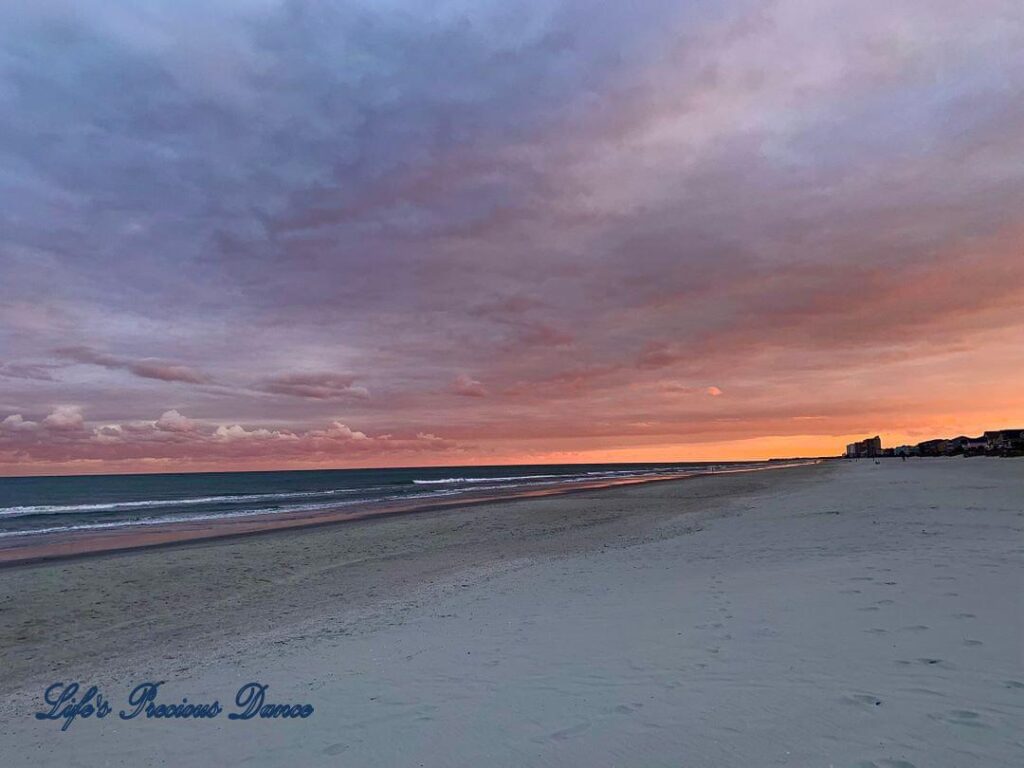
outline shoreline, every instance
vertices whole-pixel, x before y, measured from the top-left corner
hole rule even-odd
[[[283,512],[260,515],[225,516],[197,522],[189,521],[112,528],[105,532],[90,531],[61,533],[29,534],[17,537],[0,538],[0,569],[59,560],[83,558],[116,552],[127,552],[184,545],[197,542],[244,537],[405,515],[425,513],[465,507],[565,495],[620,487],[742,473],[747,473],[814,465],[825,460],[773,460],[762,465],[705,472],[682,472],[677,475],[596,480],[592,482],[549,486],[506,493],[470,493],[457,499],[370,505],[363,509],[308,512]]]

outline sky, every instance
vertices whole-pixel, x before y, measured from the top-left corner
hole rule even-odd
[[[189,0],[8,0],[0,33],[0,475],[607,461],[715,460],[837,454],[852,440],[880,433],[886,445],[1024,424],[1024,7],[1019,0],[746,0],[649,2]]]

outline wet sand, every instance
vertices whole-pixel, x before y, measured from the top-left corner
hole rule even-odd
[[[1024,461],[957,459],[836,463],[755,474],[706,477],[359,522],[0,570],[0,735],[5,765],[156,765],[165,763],[345,766],[664,765],[1017,766],[1024,754],[1019,725],[1024,719],[1021,550],[1024,538]],[[167,700],[229,698],[243,681],[262,680],[281,699],[307,701],[317,708],[311,719],[293,722],[76,721],[67,732],[32,717],[46,683],[69,678],[99,684],[119,706],[137,681],[166,680]]]

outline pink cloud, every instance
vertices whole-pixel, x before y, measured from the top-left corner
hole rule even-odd
[[[353,430],[346,425],[338,421],[333,421],[326,430],[317,431],[310,434],[315,437],[321,437],[338,440],[349,441],[364,441],[369,439],[365,433]]]
[[[29,430],[20,416],[9,416],[0,423],[0,467],[35,466],[49,462],[61,463],[100,462],[114,466],[137,466],[139,462],[178,462],[194,468],[213,466],[251,466],[253,462],[268,462],[272,465],[323,463],[333,465],[352,460],[371,463],[386,462],[394,455],[447,452],[461,450],[459,444],[430,432],[420,431],[409,437],[387,434],[371,435],[336,420],[322,428],[296,431],[284,428],[235,424],[208,425],[189,419],[176,410],[166,411],[158,420],[96,425],[87,430],[80,412],[72,407],[61,407],[50,414],[45,430]]]
[[[219,425],[213,433],[214,438],[229,442],[238,441],[288,439],[294,439],[295,436],[288,432],[274,431],[263,428],[256,428],[249,430],[238,424],[231,425]]]
[[[644,369],[655,369],[670,366],[680,358],[681,354],[668,343],[661,341],[650,341],[645,344],[637,359],[637,367]]]
[[[47,429],[55,431],[75,431],[83,429],[84,421],[80,406],[72,405],[63,405],[55,407],[54,411],[44,418],[43,425]]]
[[[452,384],[452,391],[456,394],[461,396],[481,398],[487,396],[487,391],[482,383],[463,373],[458,375],[454,380]]]
[[[155,427],[159,430],[167,432],[180,433],[190,433],[196,431],[198,425],[194,421],[184,416],[175,409],[165,411],[155,423]]]

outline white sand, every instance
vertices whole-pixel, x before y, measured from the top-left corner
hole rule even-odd
[[[63,734],[56,723],[36,723],[20,702],[0,728],[0,765],[549,766],[1024,766],[1024,697],[1022,544],[1024,540],[1024,460],[952,459],[845,463],[798,471],[758,490],[710,500],[705,512],[666,518],[633,542],[617,534],[587,550],[478,563],[403,597],[351,608],[337,626],[372,620],[372,629],[338,635],[309,619],[248,644],[239,636],[233,661],[201,664],[175,676],[166,668],[167,700],[229,698],[242,681],[261,679],[278,698],[308,701],[317,708],[310,720],[291,722],[159,722],[77,721]],[[160,651],[150,648],[151,670],[137,670],[137,680],[161,673]],[[125,687],[107,690],[121,707]]]

